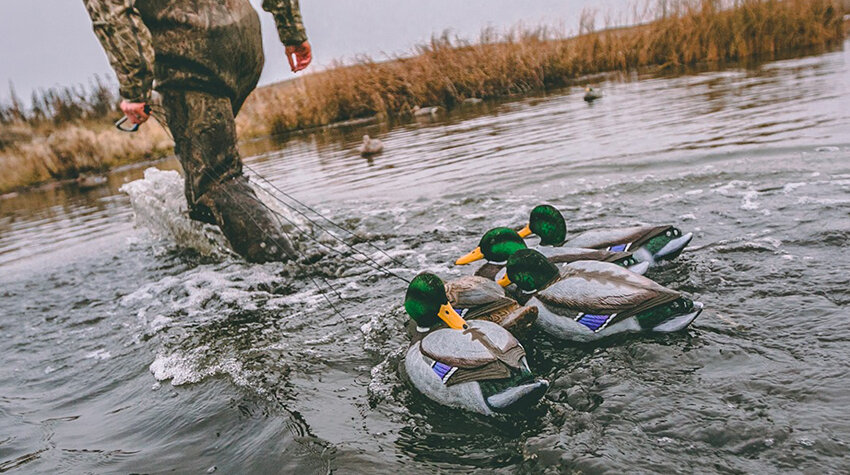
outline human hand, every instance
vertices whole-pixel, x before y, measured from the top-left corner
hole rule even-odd
[[[125,115],[131,124],[138,125],[147,121],[150,116],[150,107],[145,103],[122,101],[120,105],[120,109]]]
[[[301,45],[291,46],[286,46],[285,49],[286,56],[291,68],[292,72],[297,72],[306,68],[310,63],[312,59],[311,45],[310,45],[309,41],[305,41]]]

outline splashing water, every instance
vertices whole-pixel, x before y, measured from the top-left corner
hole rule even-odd
[[[192,249],[205,256],[215,256],[220,257],[230,252],[225,239],[216,227],[190,219],[188,206],[184,193],[184,181],[178,172],[171,170],[162,171],[156,168],[149,168],[144,171],[144,178],[122,185],[118,190],[128,195],[133,209],[136,226],[146,230],[153,237],[180,248]]]

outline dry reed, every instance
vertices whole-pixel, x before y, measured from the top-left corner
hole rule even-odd
[[[418,55],[384,62],[362,59],[357,64],[337,67],[282,86],[272,86],[258,90],[245,107],[246,132],[269,120],[272,134],[376,115],[382,118],[405,116],[416,105],[452,107],[466,98],[495,98],[566,86],[582,76],[611,71],[620,71],[651,66],[669,68],[758,57],[767,60],[777,53],[803,47],[826,46],[844,39],[841,5],[831,0],[740,0],[725,6],[720,1],[703,0],[690,2],[665,2],[649,14],[663,13],[662,17],[637,26],[594,31],[594,15],[583,15],[578,37],[565,38],[545,30],[517,31],[500,36],[486,31],[475,45],[442,36],[419,48]],[[645,12],[635,12],[638,22],[647,16]]]
[[[640,25],[613,29],[610,20],[603,31],[595,31],[595,16],[589,12],[582,17],[578,36],[569,37],[546,30],[517,30],[501,35],[487,29],[475,44],[441,36],[418,48],[416,56],[379,62],[365,57],[350,65],[338,64],[327,70],[256,90],[246,103],[237,121],[242,138],[281,133],[365,117],[394,118],[408,116],[415,105],[453,107],[467,98],[491,99],[562,87],[591,74],[651,67],[670,69],[703,63],[709,64],[753,58],[769,59],[778,53],[805,47],[824,47],[841,41],[845,34],[842,0],[739,0],[729,3],[713,0],[659,2],[654,8],[636,9],[629,23]],[[132,137],[102,127],[107,117],[118,118],[114,100],[99,81],[90,93],[71,88],[34,98],[30,113],[24,113],[19,100],[0,110],[0,165],[7,172],[0,176],[0,193],[23,186],[154,157],[168,153],[170,145],[163,132],[155,125]]]

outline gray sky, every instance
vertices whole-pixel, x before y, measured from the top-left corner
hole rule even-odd
[[[598,2],[590,0],[540,0],[528,1],[506,0],[301,0],[301,7],[308,35],[314,49],[314,65],[325,66],[335,59],[347,59],[363,53],[379,58],[386,54],[400,54],[411,51],[412,47],[447,29],[464,38],[475,38],[483,27],[491,26],[502,29],[521,23],[535,26],[540,24],[576,30],[581,9],[588,6],[604,11],[620,11],[626,8],[627,0],[609,0]],[[104,54],[92,31],[82,0],[1,0],[0,9],[0,100],[5,101],[9,98],[8,85],[11,80],[18,94],[28,103],[31,90],[53,86],[85,83],[97,73],[115,81]],[[250,0],[262,17],[267,62],[260,84],[278,81],[290,77],[271,16],[260,9],[261,0]]]

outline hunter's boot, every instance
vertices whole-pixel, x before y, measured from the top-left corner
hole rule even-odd
[[[211,187],[198,201],[209,213],[226,237],[235,251],[250,262],[261,263],[272,261],[287,261],[296,257],[290,240],[283,230],[279,220],[265,204],[261,202],[244,176],[238,176]]]

